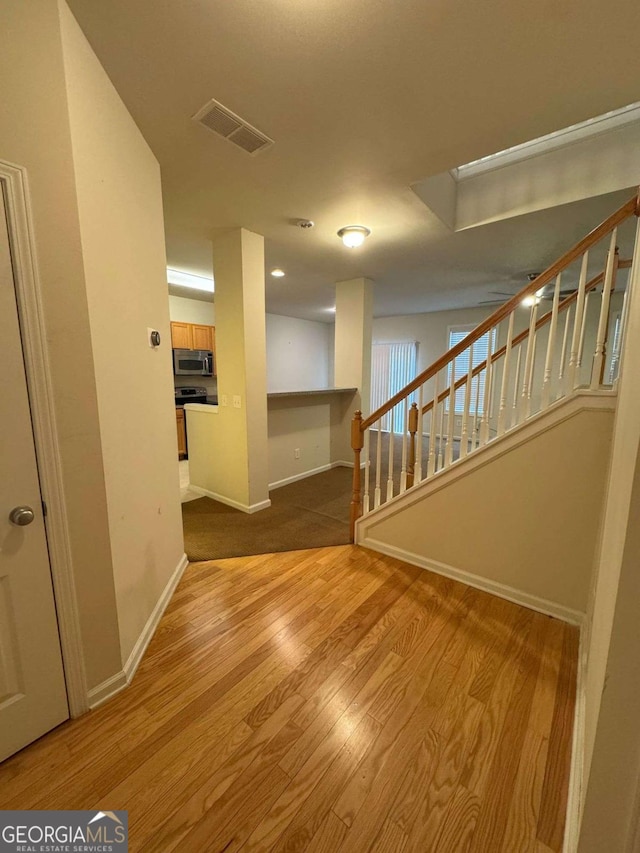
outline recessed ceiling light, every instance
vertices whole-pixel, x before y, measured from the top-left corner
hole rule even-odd
[[[276,268],[271,271],[271,274],[273,277],[280,278],[285,276],[285,272],[281,269],[280,268]]]
[[[340,229],[337,233],[342,240],[345,246],[352,248],[358,247],[362,245],[366,237],[370,235],[370,230],[364,226],[354,225],[356,226],[347,226]]]
[[[210,278],[169,268],[167,268],[167,280],[168,284],[186,287],[200,290],[212,293],[214,292],[214,281],[213,277]]]

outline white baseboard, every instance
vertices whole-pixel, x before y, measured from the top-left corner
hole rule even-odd
[[[128,685],[126,676],[123,670],[120,671],[87,692],[87,703],[90,710],[92,710],[99,706],[118,693]]]
[[[541,613],[555,617],[570,624],[582,626],[584,619],[584,614],[567,607],[506,585],[425,557],[368,537],[358,538],[356,544],[384,554],[444,576]]]
[[[183,554],[149,617],[122,670],[89,691],[87,697],[89,706],[92,710],[105,702],[126,687],[131,681],[166,608],[188,564],[187,555]]]
[[[300,473],[268,484],[269,490],[276,489],[289,484],[327,471],[335,467],[335,463],[329,463]]]
[[[203,496],[209,497],[219,502],[249,514],[271,507],[271,500],[266,500],[255,504],[249,505],[243,504],[227,497],[198,486],[190,484],[189,489],[194,492]]]
[[[569,783],[569,787],[563,848],[563,853],[576,853],[578,848],[580,825],[582,816],[584,763],[586,739],[586,694],[587,642],[588,632],[583,624],[580,633],[580,637],[575,705]]]
[[[268,488],[270,491],[300,480],[322,473],[337,467],[347,467],[354,468],[354,462],[349,463],[341,461],[336,461],[318,467],[269,484]]]

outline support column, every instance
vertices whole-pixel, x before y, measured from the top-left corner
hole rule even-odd
[[[217,383],[219,405],[217,414],[200,414],[189,418],[187,436],[189,444],[190,474],[192,483],[218,499],[247,512],[252,512],[269,506],[266,380],[265,286],[264,275],[264,237],[239,227],[215,238],[213,244],[213,264],[215,287]]]
[[[373,308],[373,282],[365,277],[336,283],[336,290],[334,382],[336,387],[356,387],[358,391],[341,412],[340,422],[332,420],[332,440],[331,461],[353,462],[353,453],[350,444],[350,423],[355,411],[360,410],[366,416],[370,411],[372,322]]]
[[[357,406],[366,416],[370,410],[371,359],[373,299],[373,282],[365,277],[336,283],[335,362],[335,387],[357,387],[359,392]]]

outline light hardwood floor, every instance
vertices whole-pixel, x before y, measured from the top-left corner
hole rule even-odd
[[[578,637],[576,628],[354,545],[195,564],[187,569],[130,688],[101,708],[54,731],[0,766],[0,808],[128,809],[131,851],[200,853],[278,851],[318,853],[463,853],[544,853],[561,850],[567,791]]]

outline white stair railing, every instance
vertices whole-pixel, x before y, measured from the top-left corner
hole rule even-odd
[[[633,259],[620,260],[618,252],[619,226],[639,213],[638,197],[633,198],[495,312],[461,341],[367,418],[357,412],[352,423],[351,439],[355,457],[351,513],[352,535],[357,518],[373,510],[426,479],[436,475],[579,388],[615,387],[623,337],[627,295],[620,272],[629,269]],[[474,366],[474,344],[486,335],[488,342],[486,360]],[[404,417],[388,416],[398,405]],[[364,491],[361,495],[361,463],[364,467]],[[522,305],[525,299],[530,305],[528,317]],[[395,430],[397,422],[402,421],[402,435]],[[633,245],[629,253],[634,256],[639,247]],[[461,362],[465,373],[457,376]],[[373,479],[373,501],[370,494]]]

